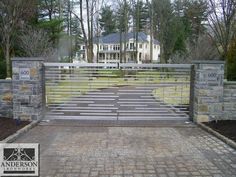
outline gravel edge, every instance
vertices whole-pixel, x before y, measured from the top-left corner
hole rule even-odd
[[[207,126],[202,123],[198,123],[199,127],[200,127],[206,131],[212,134],[227,144],[233,148],[236,149],[236,142],[235,142],[232,140],[217,132],[211,128]]]
[[[18,137],[24,134],[37,125],[40,121],[38,120],[36,121],[34,121],[29,124],[21,129],[17,131],[17,132],[12,135],[8,136],[8,137],[1,141],[0,142],[1,143],[11,143],[15,141]]]

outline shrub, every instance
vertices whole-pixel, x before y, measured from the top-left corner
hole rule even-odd
[[[236,81],[236,38],[230,46],[229,49],[227,56],[227,64],[226,62],[227,68],[227,80]]]

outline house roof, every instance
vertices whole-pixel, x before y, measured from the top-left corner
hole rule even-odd
[[[112,33],[110,34],[109,34],[105,36],[99,37],[99,43],[108,44],[119,44],[120,42],[120,33]],[[147,35],[143,32],[138,32],[138,42],[148,42],[147,37],[148,39],[148,35]],[[130,32],[126,34],[126,38],[127,41],[133,38],[135,38],[135,34],[134,32]],[[159,41],[155,39],[153,41],[154,44],[159,44]],[[123,33],[122,36],[122,42],[124,42],[125,36]],[[96,42],[98,38],[95,38],[94,41]]]

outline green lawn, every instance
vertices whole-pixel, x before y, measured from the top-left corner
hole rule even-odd
[[[158,99],[167,104],[176,105],[180,105],[189,104],[190,89],[189,85],[179,85],[175,86],[170,86],[166,87],[158,88],[152,91],[153,96],[157,99]]]

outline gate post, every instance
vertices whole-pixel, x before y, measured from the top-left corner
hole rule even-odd
[[[192,107],[192,113],[193,121],[196,122],[210,122],[209,121],[221,119],[223,115],[223,91],[224,69],[224,62],[222,61],[195,61],[194,64],[194,79]]]
[[[12,61],[12,75],[13,97],[13,119],[28,120],[39,120],[43,118],[43,88],[43,65],[44,59],[42,58],[13,58]]]
[[[193,121],[194,113],[194,93],[195,77],[195,66],[193,65],[191,65],[190,80],[190,101],[189,106],[190,104],[189,109],[189,116],[191,121]]]

